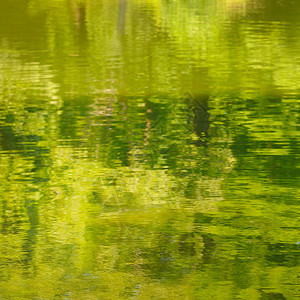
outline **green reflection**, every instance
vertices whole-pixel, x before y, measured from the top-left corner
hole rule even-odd
[[[299,63],[300,37],[298,16],[300,5],[292,1],[250,1],[236,0],[192,1],[134,0],[28,1],[0,2],[0,167],[0,296],[4,299],[297,299],[299,295],[299,164]]]

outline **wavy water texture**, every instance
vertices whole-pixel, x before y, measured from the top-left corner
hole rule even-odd
[[[169,0],[18,0],[0,2],[0,299],[299,299],[299,172],[300,26],[299,20],[300,4],[291,0]]]

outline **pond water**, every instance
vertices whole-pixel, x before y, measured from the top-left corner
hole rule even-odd
[[[299,164],[300,86],[300,3],[290,0],[49,0],[1,0],[0,8],[0,299],[300,299],[300,214],[299,210],[300,170]]]

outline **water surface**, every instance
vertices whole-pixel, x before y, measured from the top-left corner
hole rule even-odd
[[[0,299],[267,299],[300,299],[299,175],[300,23],[300,4],[291,0],[272,1],[268,0],[173,0],[25,0],[5,1],[0,2],[0,293]]]

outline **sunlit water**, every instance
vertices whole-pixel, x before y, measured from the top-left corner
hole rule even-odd
[[[150,0],[24,0],[8,1],[0,0],[0,299],[282,299],[300,299],[299,168],[300,30],[300,5],[297,1],[237,0],[178,1]]]

